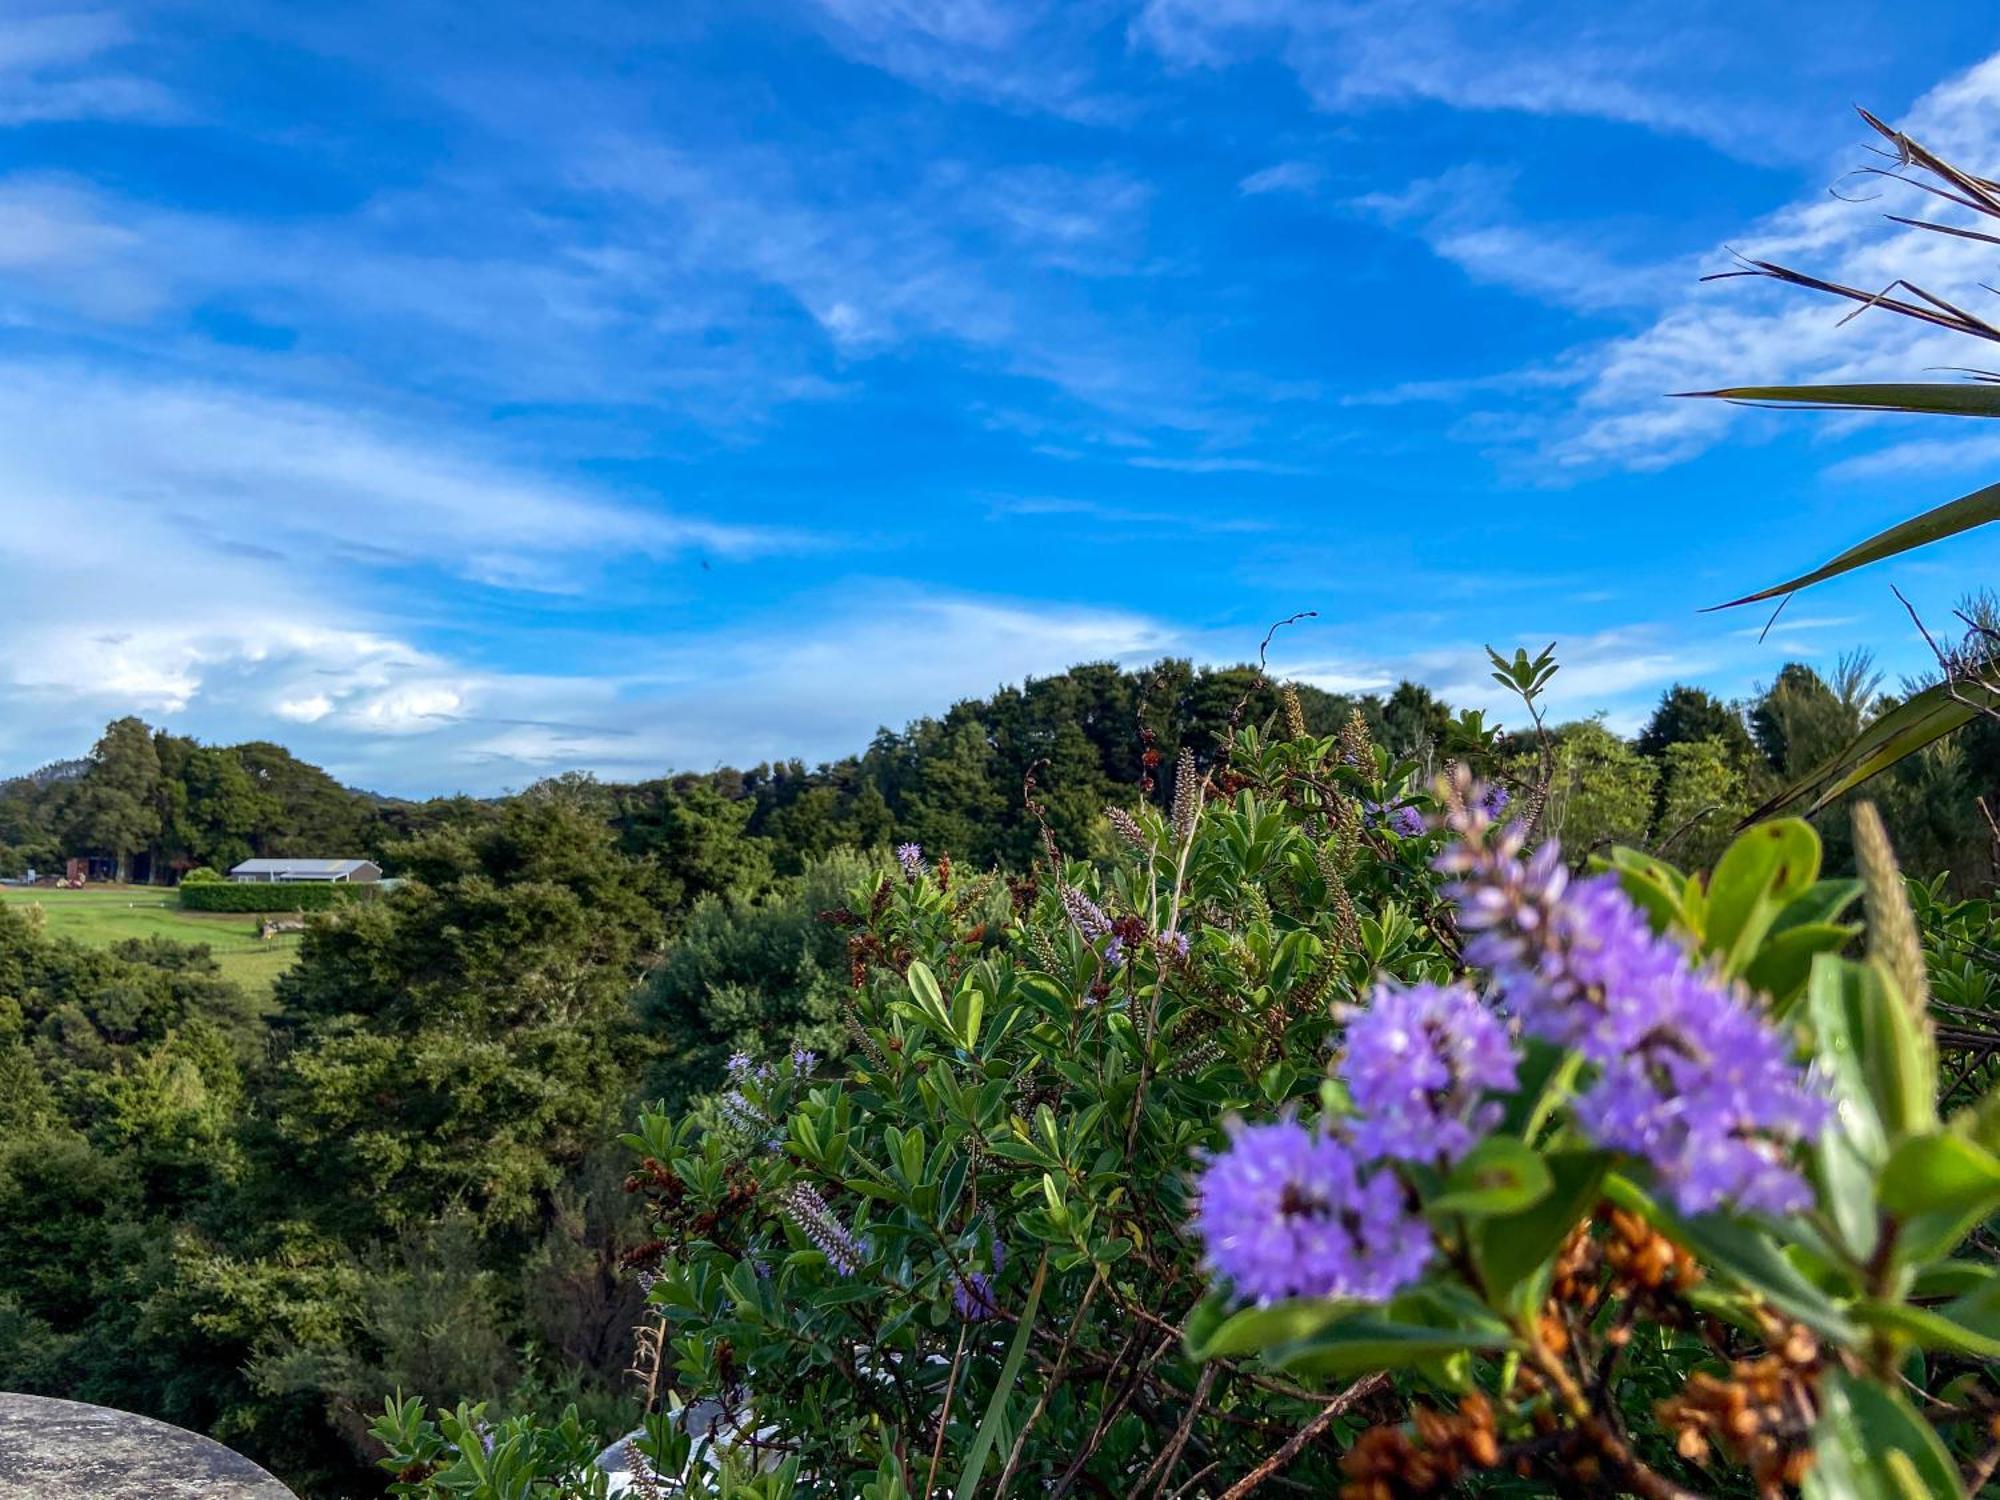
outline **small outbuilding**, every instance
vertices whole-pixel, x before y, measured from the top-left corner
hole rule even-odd
[[[244,861],[230,870],[230,880],[240,883],[376,883],[382,880],[382,870],[375,862],[364,859],[311,859],[255,858]]]

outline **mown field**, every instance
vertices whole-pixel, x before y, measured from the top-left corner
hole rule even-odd
[[[208,944],[226,976],[258,998],[267,998],[276,979],[295,962],[300,936],[285,933],[266,940],[258,938],[259,918],[253,915],[196,913],[180,910],[172,891],[160,887],[103,885],[80,890],[0,888],[0,899],[15,905],[41,905],[49,933],[103,948],[128,938],[162,937],[179,942]]]

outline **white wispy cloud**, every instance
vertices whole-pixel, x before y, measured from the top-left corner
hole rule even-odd
[[[1926,371],[1978,361],[1965,340],[1906,318],[1875,310],[1850,318],[1855,305],[1757,279],[1686,285],[1643,330],[1586,352],[1594,373],[1579,397],[1580,421],[1559,433],[1550,450],[1557,461],[1572,466],[1654,468],[1690,457],[1722,438],[1743,414],[1716,402],[1666,402],[1665,392],[1743,384],[1926,378]],[[1885,211],[1952,219],[1960,211],[1879,177],[1852,184],[1869,202],[1821,193],[1782,208],[1748,229],[1732,248],[1744,256],[1777,262],[1871,292],[1904,278],[1950,300],[1990,311],[1991,247],[1965,239],[1913,230],[1887,222]],[[2000,159],[2000,55],[1928,91],[1900,119],[1907,133],[1977,171]],[[1859,143],[1845,154],[1847,167],[1871,161]],[[1720,248],[1709,262],[1719,270],[1732,264]]]
[[[165,87],[126,66],[138,41],[126,20],[114,10],[44,7],[25,0],[0,17],[0,126],[79,120],[168,118],[176,113],[174,101]]]
[[[1237,186],[1245,197],[1275,193],[1311,194],[1322,182],[1326,173],[1317,163],[1301,160],[1291,160],[1273,164],[1244,176]]]
[[[1573,10],[1516,0],[1443,7],[1410,0],[1147,0],[1129,27],[1133,40],[1176,68],[1219,69],[1266,57],[1282,61],[1317,108],[1338,113],[1426,100],[1460,109],[1606,119],[1699,138],[1724,149],[1758,157],[1784,151],[1790,142],[1781,118],[1754,97],[1717,111],[1707,80],[1718,68],[1735,68],[1758,43],[1741,8],[1690,1],[1669,11],[1643,6],[1597,7],[1582,26]],[[1793,32],[1795,48],[1808,40]]]
[[[1089,38],[1116,13],[1100,0],[812,0],[831,42],[849,56],[929,91],[1089,122],[1113,121],[1128,114],[1131,106],[1099,82],[1085,49]]]
[[[0,368],[0,495],[10,522],[0,533],[0,569],[10,617],[0,661],[0,752],[16,763],[27,746],[74,749],[105,716],[134,711],[181,717],[213,730],[260,734],[273,718],[319,730],[388,738],[423,733],[481,712],[488,701],[533,702],[532,680],[416,643],[415,631],[449,632],[480,595],[459,585],[448,602],[429,592],[433,580],[454,576],[500,592],[494,602],[580,591],[607,569],[694,550],[729,558],[800,545],[803,538],[741,525],[716,523],[550,479],[525,466],[470,452],[379,418],[219,388],[15,363]]]
[[[1529,223],[1510,203],[1515,172],[1479,163],[1466,163],[1390,191],[1378,191],[1355,198],[1349,206],[1390,226],[1416,233],[1438,257],[1457,266],[1475,281],[1504,287],[1544,302],[1584,312],[1655,306],[1666,289],[1693,279],[1694,264],[1616,256],[1603,246],[1610,235],[1604,225],[1582,230],[1544,219]]]

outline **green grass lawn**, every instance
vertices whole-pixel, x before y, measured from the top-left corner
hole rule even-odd
[[[184,943],[206,943],[226,976],[260,999],[267,998],[277,977],[290,967],[297,955],[299,934],[281,934],[267,941],[258,938],[259,916],[233,913],[199,913],[180,910],[173,891],[159,887],[104,885],[74,891],[40,887],[29,889],[0,887],[0,899],[15,905],[39,904],[43,908],[48,932],[102,948],[127,938],[161,937]]]

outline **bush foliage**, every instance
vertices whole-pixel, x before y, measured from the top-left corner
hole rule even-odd
[[[1006,890],[1011,913],[996,947],[985,917],[998,877],[968,876],[913,847],[847,902],[856,964],[847,1061],[749,1049],[713,1108],[646,1114],[629,1140],[656,1237],[632,1256],[651,1284],[645,1378],[663,1394],[634,1446],[657,1478],[702,1494],[1218,1493],[1277,1473],[1311,1493],[1419,1494],[1453,1478],[1526,1476],[1540,1493],[1955,1495],[1983,1459],[1997,1402],[1987,1361],[2000,1349],[1994,1266],[1961,1245],[2000,1205],[2000,1094],[1941,1117],[1939,1048],[1920,933],[1876,820],[1859,823],[1865,881],[1821,877],[1819,840],[1803,822],[1767,824],[1729,845],[1705,882],[1632,850],[1609,848],[1591,880],[1570,875],[1551,840],[1529,858],[1544,788],[1476,789],[1469,775],[1495,748],[1462,722],[1459,779],[1435,784],[1368,740],[1358,721],[1342,737],[1244,732],[1206,774],[1184,759],[1170,808],[1114,812],[1124,852],[1102,870],[1052,854]],[[405,1401],[376,1424],[401,1493],[510,1493],[494,1475],[538,1475],[557,1494],[593,1491],[584,1445],[518,1422],[473,1451],[479,1412],[432,1418]],[[1931,910],[1933,928],[1982,914]]]

